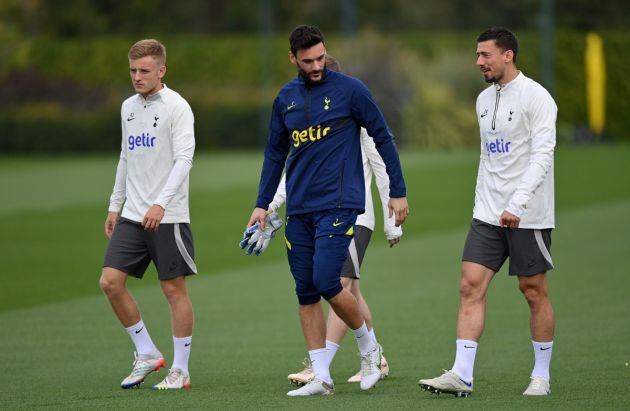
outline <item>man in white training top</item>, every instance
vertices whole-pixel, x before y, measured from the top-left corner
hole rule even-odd
[[[149,39],[140,41],[133,45],[128,54],[132,84],[137,93],[123,102],[121,111],[122,147],[105,227],[106,236],[110,239],[104,261],[100,284],[118,318],[129,334],[135,346],[136,352],[131,374],[122,381],[121,388],[128,388],[140,385],[148,374],[165,366],[164,357],[154,344],[142,319],[137,305],[126,286],[128,276],[141,278],[152,260],[156,266],[162,289],[170,306],[174,347],[174,360],[167,376],[153,389],[176,389],[189,388],[191,384],[188,368],[193,326],[193,311],[186,287],[185,276],[196,273],[188,204],[189,176],[195,147],[193,114],[189,105],[178,93],[169,89],[161,81],[166,73],[166,50],[158,40]]]
[[[554,313],[548,296],[547,271],[554,269],[550,253],[551,232],[554,227],[554,177],[553,170],[557,108],[553,98],[541,85],[525,76],[516,66],[518,43],[514,34],[503,28],[491,28],[480,34],[477,40],[477,63],[483,74],[485,81],[492,84],[479,95],[476,105],[481,141],[481,153],[475,195],[473,218],[463,252],[455,362],[452,369],[436,378],[419,380],[420,387],[433,393],[449,393],[462,397],[468,396],[473,390],[473,368],[478,342],[484,329],[487,288],[509,255],[509,274],[518,277],[519,287],[530,307],[530,325],[535,361],[529,385],[522,395],[531,396],[542,396],[550,394],[549,370],[555,325]]]

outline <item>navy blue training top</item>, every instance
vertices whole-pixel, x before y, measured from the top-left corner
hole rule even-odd
[[[286,215],[293,215],[339,208],[357,209],[362,214],[365,206],[365,187],[360,144],[360,128],[365,127],[374,140],[377,149],[384,161],[390,180],[390,198],[406,197],[406,189],[399,158],[392,134],[382,114],[365,85],[360,80],[325,68],[323,79],[316,83],[306,83],[301,75],[284,86],[274,100],[256,207],[267,209],[274,196],[286,161]]]

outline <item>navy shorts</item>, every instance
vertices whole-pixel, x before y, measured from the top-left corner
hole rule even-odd
[[[509,275],[527,276],[539,274],[553,269],[553,264],[550,252],[551,244],[551,229],[510,229],[489,224],[473,218],[464,248],[462,260],[477,263],[498,272],[508,257],[510,257]]]
[[[192,234],[189,224],[185,223],[165,224],[160,224],[157,232],[145,231],[141,224],[121,217],[116,224],[106,252],[103,267],[111,267],[137,278],[141,278],[152,260],[157,268],[159,280],[168,280],[183,275],[195,274],[197,270],[194,260],[194,251]]]
[[[297,215],[288,216],[286,220],[285,235],[289,265],[295,281],[298,300],[301,305],[307,305],[317,303],[322,297],[328,301],[342,291],[340,276],[344,262],[347,256],[348,247],[353,237],[354,225],[357,215],[357,210],[351,209],[333,209]]]

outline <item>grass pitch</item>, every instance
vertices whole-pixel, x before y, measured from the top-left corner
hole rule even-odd
[[[37,158],[3,159],[0,163],[0,185],[6,198],[0,205],[2,280],[0,287],[0,360],[4,366],[0,379],[0,409],[322,409],[465,409],[627,409],[630,405],[626,392],[630,379],[630,359],[629,280],[627,265],[630,199],[628,146],[560,147],[556,155],[557,221],[552,250],[556,268],[549,277],[557,324],[552,365],[552,397],[522,398],[533,360],[528,325],[528,309],[515,280],[500,272],[489,289],[487,326],[477,355],[474,393],[469,399],[430,395],[417,388],[417,379],[436,375],[453,364],[460,254],[471,212],[478,152],[404,152],[402,158],[409,191],[411,214],[401,244],[389,250],[378,227],[364,262],[362,288],[374,315],[376,332],[387,353],[392,376],[367,393],[344,381],[359,368],[355,344],[348,335],[331,369],[338,393],[332,398],[286,398],[286,374],[298,370],[305,352],[297,315],[297,306],[282,244],[276,239],[262,257],[246,257],[236,246],[255,199],[261,154],[198,155],[191,180],[191,205],[199,274],[188,281],[197,319],[190,366],[193,388],[184,392],[156,392],[149,388],[166,374],[151,374],[140,389],[122,390],[117,385],[131,368],[133,347],[97,286],[105,244],[103,224],[115,169],[116,158],[53,159]],[[143,281],[129,281],[152,336],[168,360],[173,360],[168,307],[151,269]]]

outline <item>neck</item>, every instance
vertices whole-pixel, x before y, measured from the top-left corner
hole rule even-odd
[[[505,72],[504,76],[497,83],[498,85],[502,87],[514,80],[518,75],[521,72],[514,67]]]
[[[149,92],[147,93],[141,93],[141,96],[146,99],[150,96],[157,93],[164,88],[163,82],[162,84],[161,82],[158,86]]]

